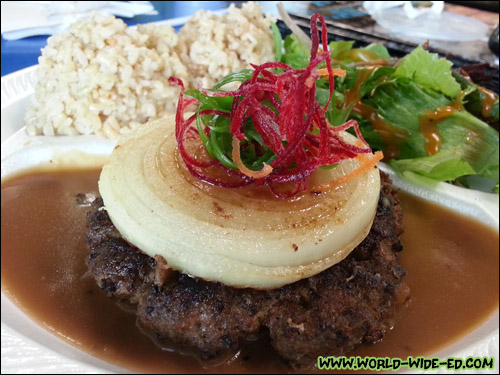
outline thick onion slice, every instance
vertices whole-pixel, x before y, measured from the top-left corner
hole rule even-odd
[[[308,192],[288,200],[275,198],[265,187],[253,186],[230,189],[210,186],[192,177],[178,155],[174,121],[172,117],[146,124],[133,133],[122,138],[114,150],[100,177],[99,189],[111,219],[124,238],[151,256],[161,255],[171,267],[187,274],[237,287],[251,287],[265,289],[276,288],[316,274],[344,259],[365,237],[369,231],[374,217],[379,196],[380,184],[379,172],[376,167],[364,174],[321,193]],[[320,185],[349,173],[360,164],[356,159],[350,159],[329,170],[320,169],[312,176],[311,185]],[[344,140],[355,142],[356,138],[345,133]]]

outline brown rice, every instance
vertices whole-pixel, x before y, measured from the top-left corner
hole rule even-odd
[[[179,89],[168,83],[168,78],[173,75],[182,79],[188,88],[200,84],[207,88],[230,72],[248,67],[250,62],[258,64],[274,59],[272,35],[270,29],[271,18],[262,16],[262,8],[256,3],[249,3],[238,9],[231,5],[226,14],[219,18],[210,12],[198,11],[177,35],[171,26],[149,24],[131,28],[119,19],[94,13],[91,18],[76,22],[69,30],[51,37],[40,58],[34,97],[25,117],[28,134],[33,135],[59,135],[96,134],[115,139],[144,123],[175,111]]]

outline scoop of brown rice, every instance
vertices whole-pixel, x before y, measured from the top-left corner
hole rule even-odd
[[[94,13],[91,18],[76,22],[66,31],[50,38],[40,57],[34,96],[25,116],[27,130],[30,135],[59,135],[98,134],[105,137],[116,138],[147,122],[175,111],[179,89],[168,83],[168,78],[173,75],[182,79],[188,88],[200,83],[208,87],[230,72],[249,66],[250,62],[258,64],[274,59],[272,35],[270,31],[270,18],[263,16],[261,7],[257,3],[245,4],[241,10],[231,6],[226,15],[221,17],[199,10],[177,35],[171,26],[149,24],[131,28],[119,19]]]
[[[231,72],[250,67],[249,63],[261,64],[275,59],[274,45],[270,25],[273,20],[268,16],[262,16],[262,8],[257,2],[243,3],[241,10],[237,8],[232,3],[227,10],[227,14],[219,17],[208,11],[199,11],[191,18],[179,32],[179,42],[176,47],[180,58],[191,74],[191,79],[196,86],[211,87]]]

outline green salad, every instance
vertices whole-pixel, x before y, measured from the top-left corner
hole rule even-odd
[[[393,59],[382,44],[371,44],[363,48],[353,48],[354,41],[337,41],[329,44],[334,67],[345,69],[346,75],[335,78],[334,96],[325,114],[331,125],[337,126],[351,119],[356,120],[365,139],[374,150],[384,151],[384,159],[400,176],[411,181],[431,186],[443,181],[474,188],[474,181],[488,190],[498,193],[499,173],[499,133],[485,121],[498,122],[498,96],[474,84],[469,80],[452,70],[451,62],[427,51],[420,45],[402,59]],[[305,68],[310,60],[310,51],[295,34],[288,35],[283,41],[277,29],[273,27],[278,60],[297,69]],[[317,81],[317,100],[323,106],[327,104],[329,93],[329,80],[321,77]]]

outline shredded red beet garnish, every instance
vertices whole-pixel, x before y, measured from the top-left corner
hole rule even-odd
[[[185,99],[183,82],[175,77],[170,77],[169,82],[177,85],[181,88],[176,117],[176,135],[179,152],[191,174],[203,181],[218,186],[232,188],[254,183],[267,185],[276,196],[284,198],[292,196],[309,188],[309,178],[314,171],[320,167],[334,164],[346,159],[356,158],[361,154],[371,154],[372,151],[362,136],[357,123],[352,120],[338,127],[331,126],[325,117],[325,112],[332,98],[334,89],[334,77],[340,69],[333,70],[331,57],[328,48],[326,23],[321,15],[315,14],[311,19],[312,48],[310,62],[306,68],[297,70],[281,62],[271,62],[256,66],[251,79],[244,81],[237,90],[227,92],[200,90],[203,94],[214,97],[233,97],[230,113],[212,109],[199,110],[199,116],[222,116],[230,119],[229,132],[233,135],[232,148],[232,160],[240,170],[228,168],[219,161],[208,156],[204,159],[189,153],[186,143],[196,126],[196,114],[184,119],[186,108],[197,101],[191,98]],[[264,164],[260,171],[252,170],[245,165],[240,156],[240,142],[245,139],[245,123],[248,119],[252,121],[254,128],[260,135],[265,146],[276,155],[270,165]],[[329,98],[326,107],[322,109],[316,99],[316,82],[319,78],[318,65],[325,62],[329,83]],[[353,127],[362,147],[345,142],[338,133]],[[319,34],[317,26],[318,20],[322,25],[321,49],[319,49]],[[287,192],[283,193],[278,185],[287,183]],[[211,129],[205,126],[204,133],[209,136]],[[284,72],[276,74],[271,71],[279,69]]]

